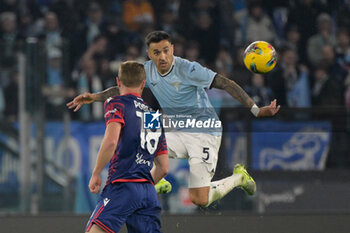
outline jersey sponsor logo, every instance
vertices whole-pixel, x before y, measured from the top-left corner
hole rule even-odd
[[[138,153],[137,155],[136,153],[136,158],[135,162],[138,164],[145,164],[149,166],[151,166],[151,162],[147,160],[143,159],[143,154]]]
[[[105,206],[109,203],[110,199],[106,198],[104,198],[103,203],[104,201],[104,206]]]
[[[179,88],[179,85],[182,83],[180,82],[176,82],[172,83],[172,84],[176,89],[177,92]]]
[[[143,123],[144,129],[160,129],[161,125],[160,122],[162,121],[160,120],[161,112],[160,114],[158,109],[157,112],[144,112]]]
[[[191,73],[195,71],[195,66],[193,66],[190,72]]]
[[[157,83],[153,82],[151,82],[152,87],[153,86],[157,85]]]

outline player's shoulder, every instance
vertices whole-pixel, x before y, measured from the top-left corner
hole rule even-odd
[[[107,103],[119,102],[123,100],[123,97],[122,99],[123,96],[112,96],[114,97],[110,97],[104,102]]]
[[[125,105],[127,101],[126,100],[123,96],[115,96],[108,98],[104,103],[105,109],[108,106],[116,106],[116,105],[121,107],[125,107],[123,106]]]
[[[153,62],[152,60],[148,60],[144,62],[144,66],[145,70],[150,69],[154,63]]]
[[[201,75],[201,73],[204,69],[204,67],[202,65],[195,61],[190,61],[186,59],[178,57],[177,56],[175,67],[177,73],[181,74],[181,77],[188,77],[184,79],[191,79],[194,77],[198,77],[196,76]]]
[[[175,65],[181,69],[183,70],[190,71],[195,67],[201,66],[198,62],[194,61],[190,61],[184,58],[174,56],[176,57],[174,57],[175,61]]]

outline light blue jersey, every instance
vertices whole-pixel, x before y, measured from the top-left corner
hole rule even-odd
[[[170,72],[164,76],[160,75],[153,61],[151,60],[145,62],[146,80],[146,87],[150,88],[166,115],[175,116],[179,121],[182,116],[186,122],[186,117],[190,116],[198,121],[207,122],[207,124],[209,119],[210,129],[214,128],[213,121],[219,121],[217,114],[212,106],[204,89],[209,88],[216,74],[215,72],[202,66],[196,62],[191,62],[182,58],[174,56],[174,63]],[[216,129],[214,134],[221,135],[221,121],[220,123],[220,127],[215,126]],[[214,133],[204,129],[201,132],[213,134]]]

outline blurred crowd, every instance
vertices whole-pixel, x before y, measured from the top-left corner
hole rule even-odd
[[[0,114],[12,120],[16,120],[18,111],[18,65],[17,56],[19,52],[25,52],[26,44],[34,39],[44,43],[47,59],[44,67],[46,74],[41,89],[49,119],[57,119],[61,116],[65,103],[79,93],[100,91],[115,84],[115,79],[120,63],[125,60],[136,60],[142,62],[148,59],[144,39],[146,34],[154,30],[165,30],[172,35],[175,48],[175,54],[191,61],[196,61],[235,81],[245,89],[259,106],[268,104],[276,97],[281,105],[290,107],[339,106],[350,108],[350,0],[219,0],[101,0],[97,1],[59,0],[0,0]],[[267,75],[252,74],[243,65],[243,55],[245,47],[255,40],[269,41],[276,48],[279,56],[276,68]],[[81,120],[98,120],[103,118],[103,103],[94,103],[81,109],[75,117]],[[214,106],[218,108],[235,106],[239,104],[224,92],[214,89],[207,91]]]

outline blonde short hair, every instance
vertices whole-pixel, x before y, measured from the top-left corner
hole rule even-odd
[[[146,75],[144,67],[144,65],[138,62],[134,61],[125,61],[127,62],[123,62],[119,70],[118,79],[127,87],[136,87],[140,86],[142,82],[146,79]]]

